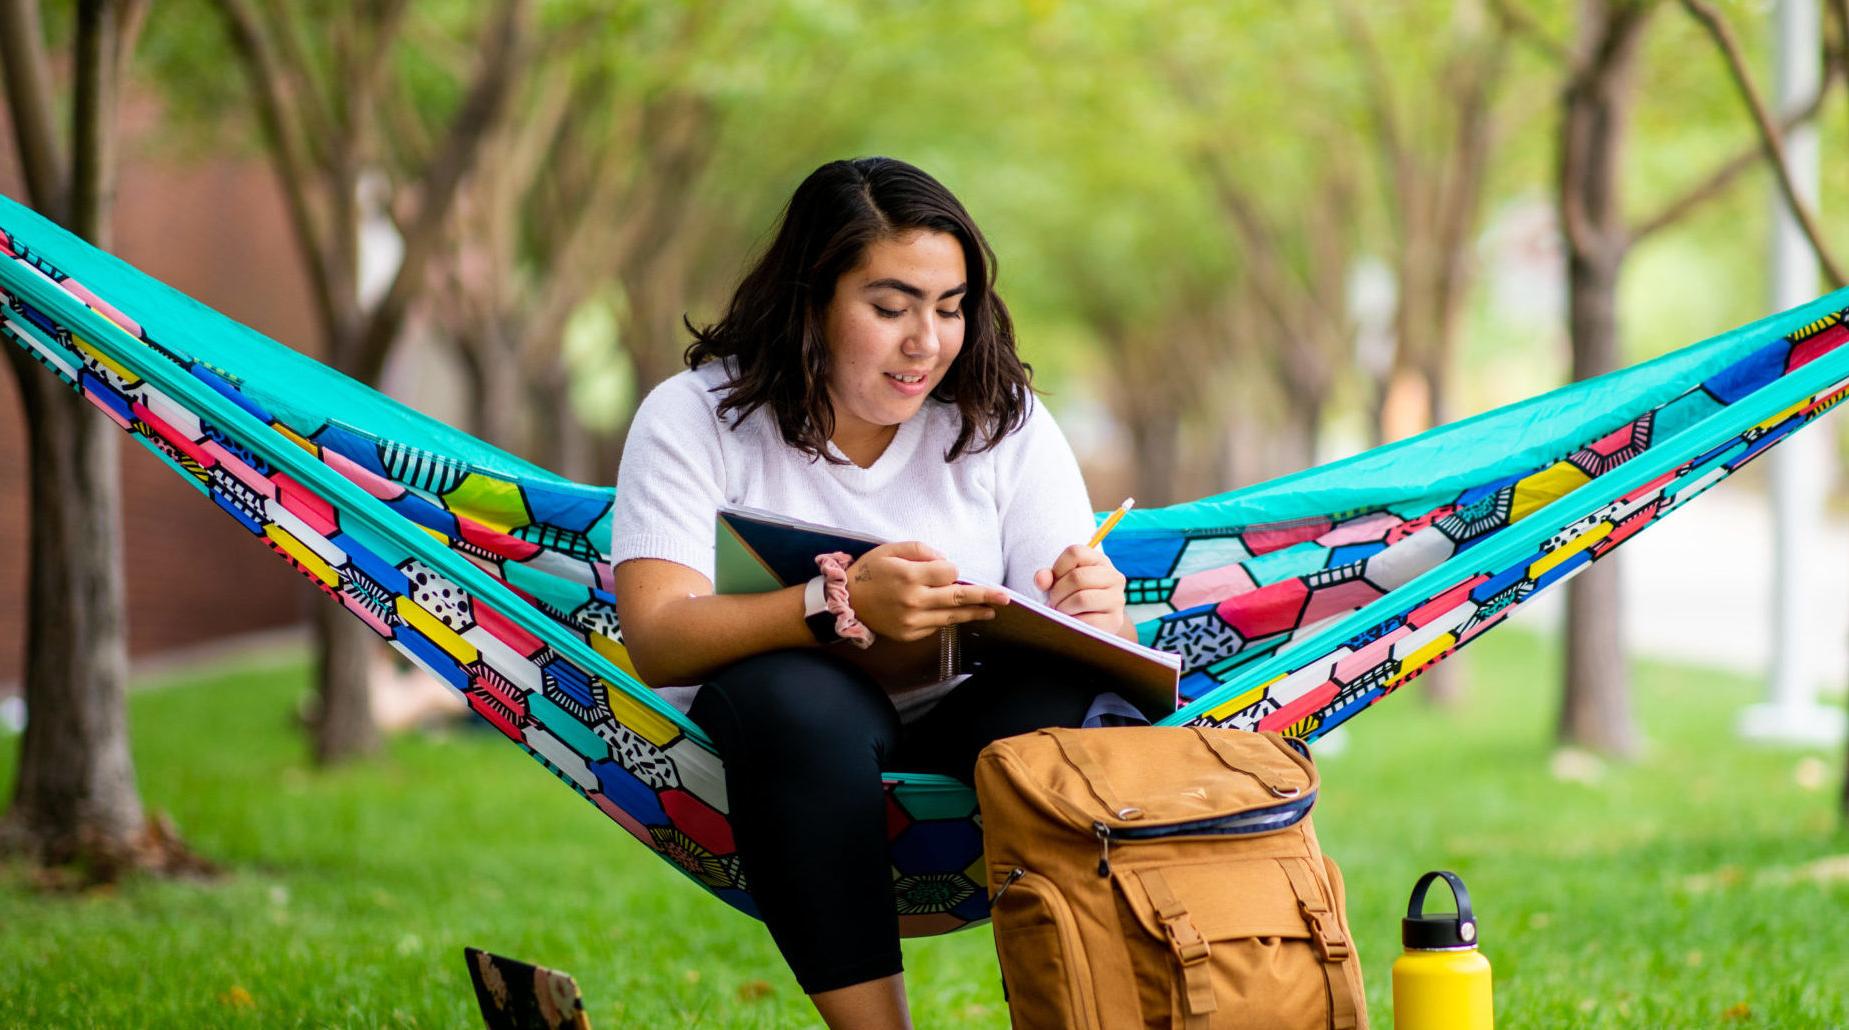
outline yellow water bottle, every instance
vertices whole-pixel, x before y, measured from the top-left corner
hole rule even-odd
[[[1493,1030],[1492,974],[1489,960],[1478,951],[1477,921],[1472,911],[1468,893],[1461,879],[1449,871],[1427,872],[1415,885],[1401,930],[1404,952],[1391,966],[1395,1030]],[[1425,915],[1423,908],[1429,886],[1442,877],[1448,884],[1456,900],[1456,914]]]

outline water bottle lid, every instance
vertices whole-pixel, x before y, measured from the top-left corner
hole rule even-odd
[[[1449,871],[1434,871],[1424,874],[1416,884],[1409,901],[1407,916],[1402,922],[1402,943],[1408,949],[1427,950],[1473,948],[1478,945],[1477,924],[1466,888],[1459,877]],[[1449,886],[1456,900],[1457,913],[1426,916],[1423,911],[1425,896],[1431,884],[1442,877]]]

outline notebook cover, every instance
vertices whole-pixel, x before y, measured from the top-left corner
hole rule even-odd
[[[589,1030],[589,1023],[577,985],[570,975],[465,946],[465,956],[484,1022],[489,1030]]]
[[[1068,618],[1015,592],[1016,602],[998,608],[995,620],[957,626],[951,639],[930,639],[910,644],[881,641],[864,653],[846,646],[835,650],[891,688],[941,681],[945,668],[969,672],[984,650],[1000,647],[1038,650],[1102,670],[1113,680],[1113,688],[1154,721],[1176,710],[1180,657],[1110,637],[1091,627],[1073,624]],[[804,522],[757,509],[733,507],[718,511],[715,542],[719,552],[716,590],[722,593],[761,592],[804,583],[817,574],[813,556],[838,549],[856,558],[882,543],[878,538]]]

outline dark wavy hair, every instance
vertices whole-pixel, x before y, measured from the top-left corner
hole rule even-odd
[[[918,230],[944,232],[960,241],[966,265],[968,291],[960,300],[966,330],[962,349],[931,397],[958,406],[963,424],[944,460],[990,448],[1025,422],[1033,370],[1017,356],[1012,322],[1007,307],[994,290],[995,255],[965,208],[944,186],[918,168],[890,157],[832,161],[815,170],[799,185],[785,209],[773,241],[737,287],[721,320],[703,329],[683,319],[696,341],[684,353],[689,368],[714,359],[733,359],[737,373],[722,386],[721,417],[736,410],[739,422],[763,405],[770,409],[787,444],[816,457],[842,464],[826,452],[835,424],[827,387],[830,356],[823,331],[825,314],[840,276],[859,265],[869,244]]]

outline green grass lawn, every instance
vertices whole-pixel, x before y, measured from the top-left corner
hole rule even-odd
[[[759,925],[711,899],[500,738],[471,732],[400,738],[380,760],[324,774],[311,769],[289,713],[306,686],[305,665],[293,658],[171,681],[132,699],[135,756],[145,801],[171,814],[191,844],[230,870],[217,884],[139,882],[79,896],[38,894],[20,869],[0,867],[0,1024],[24,1026],[469,1026],[475,1013],[460,950],[466,943],[572,971],[583,987],[595,1026],[806,1026],[815,1018]],[[1649,749],[1638,764],[1558,776],[1550,743],[1556,659],[1547,640],[1503,630],[1464,653],[1470,700],[1454,713],[1429,710],[1412,689],[1351,724],[1348,751],[1323,760],[1324,794],[1315,816],[1326,848],[1344,867],[1375,1023],[1390,1026],[1389,972],[1408,889],[1421,871],[1445,866],[1463,874],[1477,902],[1502,1026],[1814,1026],[1849,1022],[1849,843],[1832,816],[1840,756],[1743,746],[1731,725],[1758,687],[1711,671],[1643,664],[1635,688]],[[989,930],[981,928],[905,945],[914,1014],[920,1026],[1007,1026]],[[0,788],[9,793],[15,742],[0,740]]]

